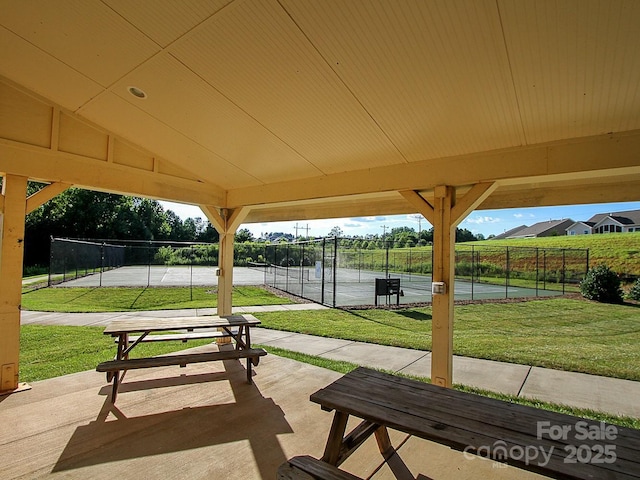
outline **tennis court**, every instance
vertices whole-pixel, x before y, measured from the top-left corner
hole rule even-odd
[[[431,286],[432,276],[407,273],[391,273],[341,268],[336,269],[335,279],[332,269],[311,268],[293,268],[268,266],[263,268],[264,283],[279,289],[326,305],[339,307],[344,306],[373,305],[376,301],[376,278],[400,279],[400,295],[382,295],[377,298],[378,305],[432,302]],[[454,300],[471,300],[553,296],[562,295],[561,291],[547,290],[540,288],[526,288],[513,286],[506,283],[501,285],[468,281],[457,279],[454,288]]]
[[[375,278],[393,278],[400,279],[401,295],[379,296],[377,300],[379,305],[396,304],[396,299],[401,304],[431,302],[431,276],[405,273],[390,273],[342,268],[336,269],[335,279],[332,269],[304,268],[289,268],[266,265],[261,267],[234,267],[234,285],[267,285],[318,303],[338,307],[349,306],[372,305],[376,302],[375,287]],[[58,287],[168,287],[217,286],[216,268],[204,266],[127,266],[85,276],[62,283]],[[454,289],[455,300],[470,300],[549,296],[560,295],[561,291],[517,287],[509,285],[497,285],[457,280]]]

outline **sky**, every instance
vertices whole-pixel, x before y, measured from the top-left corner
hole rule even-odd
[[[571,218],[575,221],[586,221],[595,214],[617,212],[640,209],[640,202],[593,204],[556,207],[515,208],[511,209],[473,211],[458,227],[466,229],[476,235],[481,233],[486,238],[490,235],[497,235],[520,225],[530,226],[538,222]],[[244,224],[239,228],[247,228],[255,238],[260,238],[263,233],[281,232],[295,235],[317,237],[327,236],[334,227],[338,226],[345,236],[364,236],[368,234],[382,235],[394,228],[407,226],[417,231],[431,228],[430,224],[420,215],[392,215],[386,216],[347,218]],[[161,201],[165,210],[171,210],[182,219],[200,217],[207,218],[198,207]]]

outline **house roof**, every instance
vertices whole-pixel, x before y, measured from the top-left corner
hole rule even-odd
[[[607,213],[603,213],[597,214],[591,217],[589,221],[594,223],[594,225],[600,223],[604,220],[610,218],[622,225],[640,225],[640,210],[632,210],[630,211],[617,212]]]
[[[224,209],[245,208],[247,222],[403,213],[413,213],[417,210],[402,192],[414,191],[432,203],[436,186],[451,185],[460,199],[476,184],[493,185],[476,209],[640,200],[640,96],[636,94],[640,68],[637,27],[640,22],[640,2],[602,0],[594,2],[414,1],[188,0],[85,0],[81,2],[4,2],[0,19],[0,172],[118,193],[134,194]]]
[[[504,239],[514,235],[518,232],[528,228],[528,226],[523,224],[523,225],[518,226],[513,228],[491,238],[494,240],[499,239]]]
[[[595,224],[594,222],[586,221],[578,221],[567,227],[567,230],[577,225],[583,225],[588,227],[592,227],[596,225]]]
[[[570,219],[563,219],[561,220],[554,220],[539,222],[529,227],[518,231],[514,234],[506,238],[513,238],[536,237],[553,230],[559,231],[563,231],[570,225],[576,223]]]

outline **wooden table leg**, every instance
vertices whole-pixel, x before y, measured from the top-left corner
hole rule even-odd
[[[128,353],[125,353],[128,347],[128,335],[127,333],[119,335],[117,350],[116,355],[116,360],[121,360],[128,357]],[[113,380],[111,399],[111,403],[115,403],[119,386],[120,381],[121,379],[120,375],[120,371],[113,371],[112,374],[112,382]]]
[[[391,443],[389,435],[386,426],[379,426],[375,431],[375,435],[379,450],[385,459],[388,459],[395,451]]]
[[[246,360],[246,364],[247,382],[250,384],[252,384],[252,362],[251,358],[247,358]]]
[[[340,461],[342,447],[344,435],[349,417],[349,414],[338,411],[335,412],[331,428],[323,456],[322,461],[338,466]]]

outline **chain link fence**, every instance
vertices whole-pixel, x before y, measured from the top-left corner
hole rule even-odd
[[[312,241],[283,244],[266,245],[262,262],[252,266],[264,270],[264,284],[327,306],[339,307],[378,303],[375,288],[375,279],[400,279],[401,289],[398,299],[385,298],[386,303],[395,302],[406,304],[431,301],[431,288],[433,264],[433,252],[431,247],[394,248],[391,243],[362,249],[360,240],[337,238],[325,238]],[[524,247],[484,246],[457,244],[455,251],[455,300],[475,300],[491,298],[513,298],[557,295],[578,290],[580,282],[589,270],[589,250]]]

